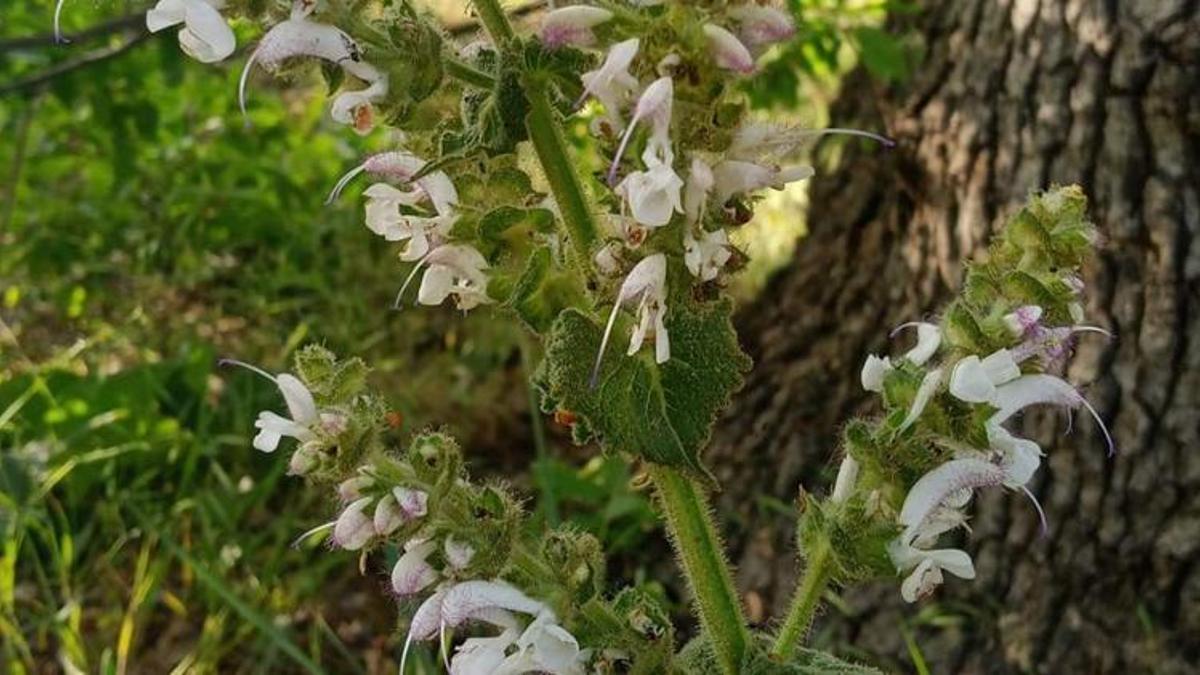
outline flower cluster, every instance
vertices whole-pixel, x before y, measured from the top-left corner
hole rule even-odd
[[[896,360],[869,354],[860,374],[864,390],[880,394],[889,415],[874,425],[853,422],[847,430],[847,452],[832,501],[861,500],[882,520],[892,523],[899,535],[887,534],[885,547],[892,566],[905,577],[900,591],[909,602],[925,597],[944,581],[944,572],[967,580],[976,576],[972,560],[964,550],[936,547],[941,536],[966,527],[968,506],[975,490],[996,486],[1022,492],[1033,502],[1045,530],[1045,517],[1028,485],[1040,465],[1043,451],[1035,441],[1017,436],[1005,424],[1027,407],[1046,404],[1085,409],[1096,419],[1112,454],[1114,445],[1097,412],[1074,386],[1055,374],[1070,352],[1075,336],[1082,332],[1108,333],[1097,327],[1077,325],[1081,304],[1077,267],[1095,235],[1083,216],[1083,199],[1077,188],[1060,188],[1038,196],[1015,217],[989,252],[988,260],[970,267],[964,297],[952,304],[938,323],[918,322],[899,327],[916,331],[915,345]],[[893,507],[886,495],[904,495]]]

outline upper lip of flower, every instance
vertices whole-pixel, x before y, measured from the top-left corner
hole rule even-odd
[[[180,45],[189,55],[203,62],[209,63],[222,60],[232,54],[236,47],[236,39],[232,30],[218,11],[218,4],[205,0],[161,0],[146,13],[147,30],[155,32],[183,23],[179,33]],[[56,8],[55,16],[56,26],[61,5],[61,1]]]

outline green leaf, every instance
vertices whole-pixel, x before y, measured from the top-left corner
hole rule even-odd
[[[512,290],[507,303],[536,333],[543,334],[550,330],[555,318],[567,307],[582,304],[585,295],[577,277],[568,269],[554,265],[551,248],[544,246],[536,250],[530,257],[524,270]]]
[[[665,321],[671,338],[671,359],[657,366],[648,350],[630,357],[623,354],[624,332],[619,324],[603,361],[595,388],[589,386],[591,366],[599,348],[602,330],[600,324],[576,309],[567,309],[556,320],[546,346],[546,356],[540,376],[541,385],[557,405],[583,418],[607,452],[627,452],[656,463],[677,467],[711,480],[698,455],[709,437],[716,415],[742,383],[742,375],[750,366],[749,358],[739,349],[730,321],[731,302],[726,299],[708,306],[673,307]]]
[[[854,36],[858,44],[862,63],[872,75],[887,81],[895,81],[905,79],[909,73],[907,56],[901,42],[893,36],[876,27],[861,27],[854,30]]]

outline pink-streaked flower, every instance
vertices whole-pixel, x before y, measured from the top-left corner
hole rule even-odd
[[[406,520],[415,520],[428,514],[428,496],[425,491],[403,487],[396,487],[391,491]]]
[[[1029,374],[1020,377],[996,388],[995,396],[988,402],[998,409],[988,421],[992,423],[1001,424],[1024,408],[1032,405],[1047,404],[1061,405],[1070,408],[1084,407],[1093,417],[1104,435],[1110,456],[1115,453],[1115,444],[1098,412],[1092,406],[1072,385],[1058,377],[1046,374]]]
[[[736,160],[726,160],[717,164],[713,169],[715,195],[718,203],[723,204],[735,195],[753,192],[770,187],[777,190],[782,189],[789,183],[808,179],[815,173],[811,166],[801,165],[785,167],[762,165],[751,162]]]
[[[189,56],[203,63],[211,63],[223,60],[232,54],[236,47],[236,40],[232,30],[219,11],[225,4],[223,0],[161,0],[145,14],[147,29],[153,33],[182,24],[177,36],[181,49]],[[58,13],[56,9],[56,26]]]
[[[485,617],[497,610],[536,616],[549,611],[548,607],[542,603],[529,597],[520,590],[506,582],[498,580],[471,580],[456,584],[448,590],[441,602],[441,623],[448,627],[456,627],[469,620]]]
[[[939,327],[935,324],[924,322],[909,322],[897,327],[890,335],[894,337],[900,331],[910,328],[917,328],[917,342],[915,346],[902,356],[915,365],[922,366],[936,353],[941,343],[941,333]]]
[[[733,255],[726,232],[722,229],[711,231],[701,231],[698,239],[692,232],[691,226],[685,228],[684,235],[685,265],[692,274],[704,281],[710,281],[716,278],[720,271]]]
[[[637,91],[639,87],[639,81],[628,71],[638,52],[639,40],[634,38],[613,45],[608,51],[604,62],[598,69],[584,73],[581,78],[584,88],[584,98],[594,96],[604,107],[604,121],[608,124],[610,133],[620,133],[625,127],[621,111]]]
[[[966,458],[951,460],[928,472],[911,487],[902,506],[898,521],[905,528],[901,537],[902,544],[910,544],[915,540],[928,517],[950,497],[964,490],[973,490],[980,487],[1004,485],[1007,479],[1004,469],[995,464],[981,459]]]
[[[1040,306],[1034,305],[1025,305],[1018,308],[1003,317],[1003,321],[1015,337],[1024,337],[1030,330],[1039,325],[1039,322],[1043,314],[1043,310]]]
[[[384,76],[379,70],[363,60],[359,46],[349,35],[335,26],[310,20],[305,13],[294,8],[291,18],[277,24],[266,33],[244,66],[239,82],[239,104],[244,116],[246,110],[245,101],[245,92],[249,74],[256,63],[272,71],[289,59],[305,57],[321,59],[336,64],[348,73],[370,85]]]
[[[975,355],[970,355],[958,361],[953,368],[949,385],[950,393],[961,400],[972,403],[982,403],[991,401],[995,397],[996,388],[1021,376],[1021,370],[1008,349],[1001,349],[982,359]]]
[[[642,155],[643,162],[651,169],[665,166],[668,170],[675,159],[670,140],[670,125],[673,107],[673,80],[669,77],[662,77],[649,84],[639,98],[632,118],[625,131],[613,160],[608,175],[609,185],[616,183],[616,173],[627,146],[638,123],[642,121],[649,121],[652,127],[652,131]],[[683,181],[675,176],[681,188]]]
[[[705,24],[702,29],[707,40],[708,46],[718,67],[744,74],[752,73],[755,68],[755,61],[753,56],[744,44],[734,35],[724,28],[713,24]]]
[[[398,559],[391,572],[391,585],[396,594],[403,597],[417,594],[435,583],[439,577],[438,573],[427,561],[428,556],[435,552],[437,547],[435,542],[427,540],[411,540],[403,546],[405,551]]]
[[[638,323],[631,337],[627,354],[631,356],[640,350],[645,339],[653,329],[655,339],[655,358],[657,363],[665,363],[670,357],[669,338],[665,324],[666,304],[666,280],[667,262],[664,254],[659,253],[644,258],[632,269],[620,288],[601,341],[591,379],[593,387],[596,383],[604,353],[619,311],[622,306],[636,302],[638,309]]]
[[[728,14],[738,23],[738,36],[741,42],[752,50],[789,39],[795,34],[796,28],[791,16],[782,10],[773,7],[750,4],[733,7]]]
[[[375,500],[370,497],[363,497],[351,503],[344,509],[335,522],[333,534],[333,542],[338,546],[346,550],[352,551],[362,549],[376,534],[372,518],[367,515],[365,510]]]
[[[551,49],[566,45],[571,45],[579,47],[587,47],[595,44],[596,39],[592,29],[601,24],[610,20],[613,16],[612,12],[601,8],[584,5],[573,5],[552,10],[544,16],[539,31],[539,36],[543,44]]]
[[[878,393],[882,392],[885,377],[894,367],[888,357],[880,357],[871,353],[867,358],[862,369],[860,377],[861,383],[864,390]]]
[[[339,179],[325,203],[330,203],[339,198],[345,187],[359,175],[364,173],[402,185],[416,184],[408,189],[386,193],[397,205],[411,206],[428,199],[438,215],[452,214],[458,201],[458,195],[453,183],[443,171],[433,171],[417,177],[426,166],[426,161],[410,153],[402,151],[390,151],[370,156],[363,163],[347,172]],[[380,216],[387,215],[381,210]]]

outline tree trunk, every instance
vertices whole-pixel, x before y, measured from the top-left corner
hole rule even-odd
[[[1031,486],[1047,510],[1049,537],[1039,537],[1038,518],[1025,499],[998,489],[977,500],[967,542],[980,575],[972,582],[951,578],[931,601],[939,621],[917,621],[936,614],[900,601],[899,579],[844,592],[845,607],[817,619],[822,640],[881,655],[883,666],[912,670],[900,627],[907,624],[934,673],[1033,672],[1060,673],[1193,672],[1200,660],[1200,368],[1200,243],[1193,241],[1200,226],[1200,4],[1195,0],[949,0],[932,2],[896,27],[923,35],[925,56],[912,80],[886,89],[854,73],[833,113],[837,125],[886,130],[900,141],[890,152],[852,141],[812,185],[809,234],[794,262],[740,318],[740,333],[758,365],[716,435],[710,459],[725,487],[720,505],[745,525],[733,538],[741,586],[762,618],[779,617],[795,578],[793,522],[743,497],[760,492],[790,502],[799,489],[830,490],[840,424],[853,414],[873,411],[858,382],[865,354],[901,351],[885,337],[892,326],[936,312],[960,284],[962,265],[1032,190],[1066,182],[1083,184],[1103,240],[1097,259],[1086,270],[1089,321],[1112,329],[1117,339],[1085,338],[1068,370],[1113,430],[1119,453],[1109,460],[1096,426],[1085,418],[1068,437],[1054,414],[1026,415],[1023,433],[1040,441],[1049,455]]]

